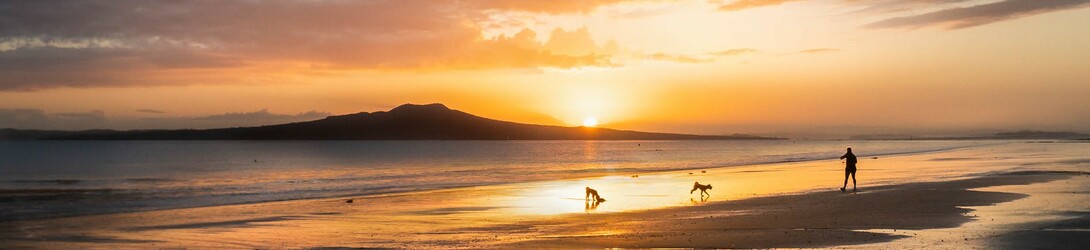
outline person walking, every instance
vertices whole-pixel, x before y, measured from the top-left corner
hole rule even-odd
[[[844,182],[842,188],[840,189],[842,192],[846,191],[847,180],[849,175],[851,176],[853,184],[853,192],[857,191],[856,174],[856,170],[857,158],[852,152],[851,147],[847,147],[847,152],[839,158],[844,159],[846,164]]]

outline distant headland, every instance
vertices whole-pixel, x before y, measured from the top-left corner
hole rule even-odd
[[[741,134],[727,135],[703,135],[645,132],[589,127],[566,127],[517,123],[486,118],[451,109],[442,104],[404,104],[388,111],[366,112],[328,117],[312,121],[263,126],[210,129],[154,130],[131,130],[127,131],[109,130],[62,131],[0,129],[0,139],[13,140],[761,140],[784,139]]]

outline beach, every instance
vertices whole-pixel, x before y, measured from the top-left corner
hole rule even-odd
[[[310,248],[600,248],[608,247],[761,248],[829,247],[848,248],[1079,248],[1090,243],[1090,174],[1090,143],[1012,141],[943,151],[875,156],[860,155],[857,192],[840,192],[845,164],[836,159],[774,163],[661,172],[626,172],[594,177],[440,189],[427,191],[267,202],[0,222],[0,244],[5,248]],[[689,193],[694,181],[713,185],[708,198]],[[584,200],[584,186],[596,189],[607,200],[596,204]]]
[[[754,249],[1090,249],[1090,24],[1090,0],[874,0],[870,1],[730,0],[653,1],[643,0],[373,0],[111,1],[59,0],[0,2],[0,250],[13,249]]]

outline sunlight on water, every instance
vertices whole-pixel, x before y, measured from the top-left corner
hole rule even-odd
[[[739,200],[754,197],[788,194],[809,190],[820,190],[836,192],[843,180],[844,163],[838,159],[756,165],[727,168],[700,169],[622,176],[616,175],[594,178],[525,183],[505,189],[519,190],[518,195],[510,195],[495,201],[484,201],[478,205],[503,207],[505,212],[517,215],[551,215],[581,213],[607,213],[654,209],[681,206],[698,206],[709,202]],[[867,187],[884,184],[891,180],[937,181],[942,176],[960,176],[981,169],[944,169],[942,165],[914,162],[892,161],[885,158],[869,157],[860,161],[860,168],[864,171],[861,176],[863,184],[860,192],[868,192]],[[584,186],[594,188],[606,200],[598,203],[584,199],[585,195]],[[701,195],[699,190],[693,191],[694,182],[713,185],[706,195]],[[993,167],[984,162],[981,168]]]
[[[572,213],[594,213],[642,210],[676,206],[699,205],[709,202],[736,199],[819,186],[829,184],[826,179],[815,179],[804,181],[798,181],[789,185],[765,185],[751,180],[781,177],[787,179],[803,179],[798,177],[836,170],[834,162],[828,162],[825,166],[817,167],[812,165],[806,166],[788,165],[793,169],[789,172],[782,169],[768,172],[741,173],[734,171],[715,170],[711,171],[675,172],[624,177],[617,176],[567,181],[558,181],[520,185],[523,195],[514,196],[498,205],[504,207],[511,207],[512,213],[524,214],[549,215]],[[605,200],[599,203],[585,199],[584,187],[595,188]],[[713,188],[708,191],[709,195],[701,195],[699,190],[691,192],[695,181],[707,184],[713,184]],[[746,186],[744,190],[735,187]]]
[[[96,142],[10,141],[0,143],[0,194],[16,201],[0,205],[0,218],[27,218],[161,209],[356,195],[383,194],[462,187],[605,176],[613,177],[585,179],[541,187],[528,186],[524,191],[511,197],[507,205],[524,210],[525,214],[546,214],[623,211],[689,204],[701,198],[687,193],[703,173],[675,178],[658,177],[648,173],[682,169],[696,169],[745,164],[834,158],[847,145],[856,146],[864,154],[881,154],[925,151],[978,145],[969,141],[907,141],[891,142],[869,141],[385,141],[333,142],[228,142],[208,141],[186,142],[147,141]],[[597,189],[607,200],[595,206],[584,202],[584,188],[588,186]],[[727,181],[717,181],[709,201],[726,198]],[[7,209],[15,207],[35,209]]]

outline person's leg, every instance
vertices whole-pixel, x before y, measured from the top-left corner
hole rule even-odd
[[[846,186],[848,179],[848,178],[851,173],[847,171],[845,173],[844,181],[843,185],[841,189],[843,192],[846,188]]]
[[[853,190],[856,190],[857,188],[856,176],[856,172],[854,171],[853,170],[851,174],[852,178],[853,186]]]

